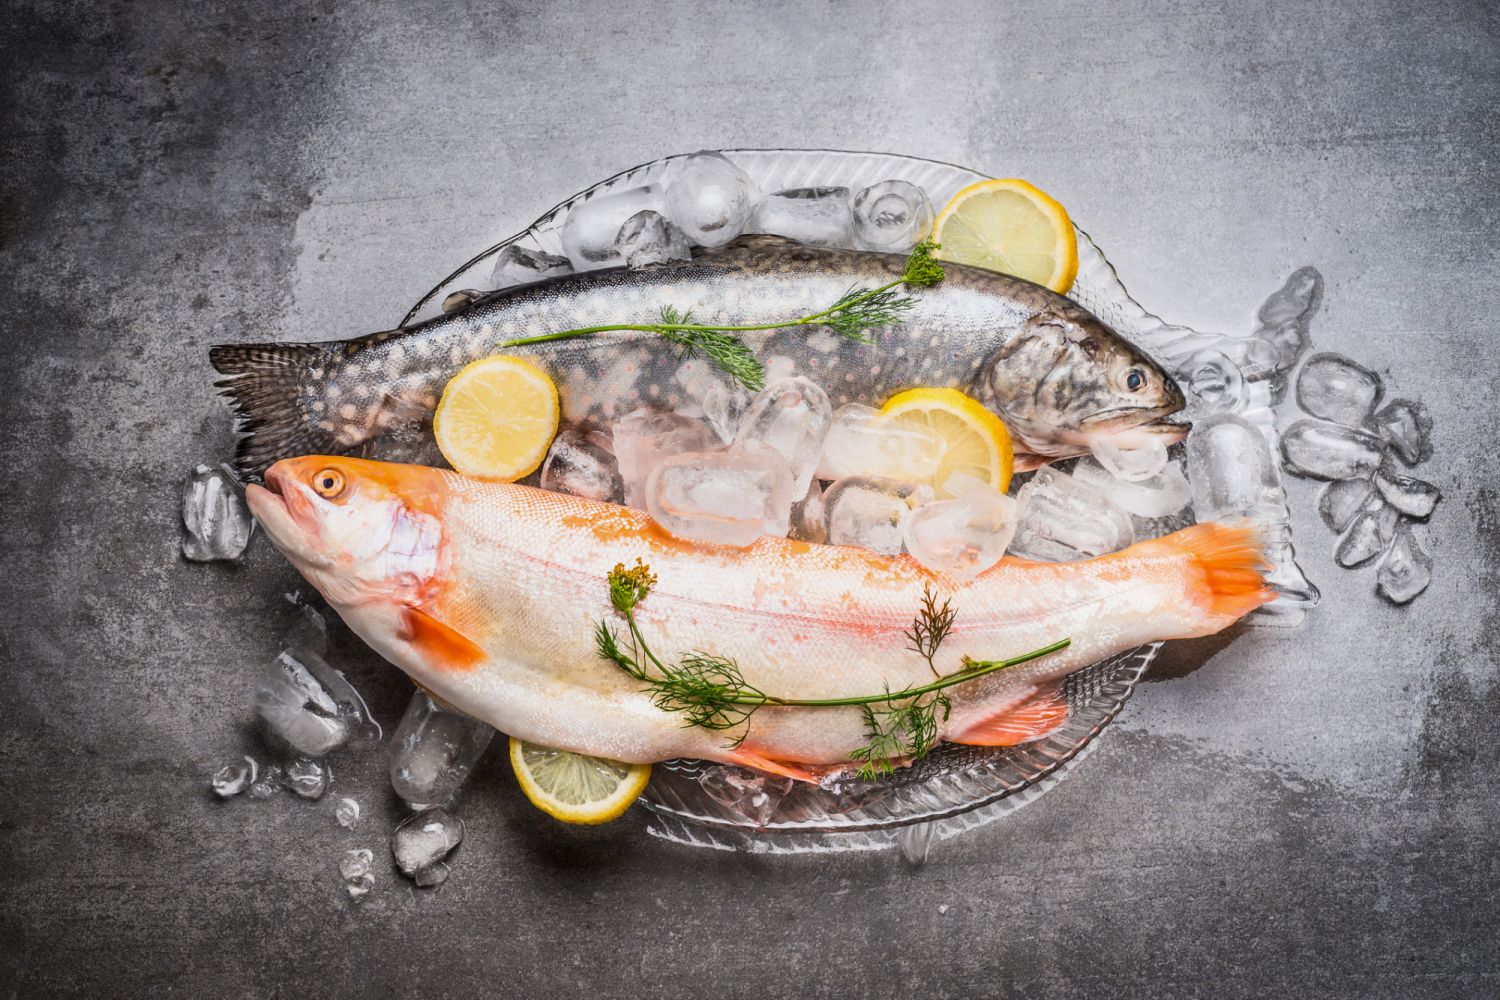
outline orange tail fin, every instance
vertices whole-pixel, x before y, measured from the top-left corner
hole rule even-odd
[[[1177,531],[1151,543],[1188,557],[1189,590],[1208,620],[1202,635],[1216,632],[1278,596],[1266,582],[1264,573],[1270,568],[1265,558],[1258,530],[1250,520],[1230,523],[1206,522]]]

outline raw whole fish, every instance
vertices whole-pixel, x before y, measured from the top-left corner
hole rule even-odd
[[[664,307],[692,313],[695,322],[729,325],[781,322],[826,310],[853,288],[876,288],[902,276],[903,256],[807,246],[757,235],[696,253],[691,261],[632,269],[601,270],[555,278],[486,295],[463,310],[406,328],[340,342],[218,346],[210,354],[243,430],[236,461],[240,473],[254,478],[277,459],[307,454],[347,453],[395,425],[431,412],[448,380],[467,362],[501,352],[527,356],[547,370],[558,386],[565,423],[601,425],[644,404],[673,409],[684,402],[679,349],[653,333],[621,331],[526,346],[506,346],[509,341],[593,325],[659,321]],[[816,326],[743,335],[762,363],[778,358],[826,388],[835,406],[854,401],[878,406],[898,391],[918,386],[963,388],[1002,416],[1017,446],[1017,470],[1088,451],[1089,437],[1112,436],[1124,448],[1149,435],[1170,444],[1186,435],[1187,424],[1168,419],[1184,407],[1183,393],[1160,367],[1071,300],[1018,278],[945,262],[946,279],[932,287],[908,290],[918,301],[899,324],[873,332],[875,343],[861,343]]]
[[[605,580],[613,567],[643,559],[659,581],[634,613],[653,650],[665,658],[700,651],[734,660],[749,684],[783,698],[832,698],[899,690],[960,669],[961,658],[1004,659],[1068,638],[1072,645],[1057,653],[948,688],[953,712],[940,726],[943,740],[1005,746],[1037,737],[1058,725],[1067,713],[1057,683],[1074,669],[1149,641],[1213,634],[1270,599],[1254,529],[1244,525],[1202,524],[1093,560],[1052,565],[1009,558],[967,584],[929,573],[908,557],[766,537],[745,549],[691,544],[669,537],[639,511],[513,484],[485,482],[430,468],[311,455],[277,463],[247,492],[251,509],[272,540],[366,642],[436,696],[508,733],[530,742],[634,763],[694,756],[805,776],[810,767],[846,763],[867,737],[858,709],[765,707],[754,714],[747,735],[686,726],[681,715],[656,708],[637,680],[598,654],[594,632],[600,621],[615,621]],[[928,585],[958,610],[954,626],[930,667],[905,636]]]

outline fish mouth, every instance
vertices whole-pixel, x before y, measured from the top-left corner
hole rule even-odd
[[[1154,417],[1132,429],[1139,433],[1144,432],[1162,440],[1164,444],[1170,444],[1185,440],[1192,428],[1192,424],[1181,411]]]
[[[285,472],[274,466],[265,472],[263,484],[246,484],[246,500],[252,514],[274,544],[285,554],[308,555],[307,541],[315,535],[307,525],[316,523],[307,501],[291,483],[287,482]]]
[[[1087,421],[1087,430],[1112,436],[1118,435],[1137,438],[1145,436],[1169,445],[1185,439],[1193,425],[1179,408],[1174,408],[1169,411],[1132,409],[1107,411],[1096,415]]]

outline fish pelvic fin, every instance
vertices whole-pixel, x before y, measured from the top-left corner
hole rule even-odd
[[[469,671],[478,666],[486,657],[484,649],[457,630],[415,607],[405,607],[402,611],[403,636],[433,667],[448,671]]]
[[[946,737],[951,742],[975,746],[998,747],[1013,746],[1045,737],[1063,724],[1068,716],[1068,707],[1060,685],[1040,690],[1019,703],[971,724],[958,734]]]
[[[330,355],[326,346],[316,344],[253,344],[216,346],[210,349],[210,360],[216,370],[227,377],[214,384],[228,398],[236,419],[236,430],[242,435],[238,443],[234,465],[238,475],[256,480],[278,459],[309,454],[331,454],[341,451],[332,433],[318,428],[304,411],[302,388],[313,367]]]
[[[1250,520],[1234,522],[1204,522],[1175,532],[1147,544],[1157,545],[1186,557],[1188,565],[1188,592],[1207,618],[1206,629],[1193,634],[1204,635],[1216,632],[1278,596],[1276,592],[1266,581],[1265,574],[1270,568],[1265,557],[1259,531]]]
[[[829,765],[818,765],[773,759],[741,746],[729,752],[728,757],[732,762],[745,767],[807,783],[817,783],[830,774],[846,769],[848,765],[839,764]]]

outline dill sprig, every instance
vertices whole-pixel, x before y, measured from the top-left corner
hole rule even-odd
[[[927,754],[936,743],[940,721],[936,714],[941,711],[941,721],[946,723],[951,711],[951,701],[942,693],[901,703],[892,702],[888,708],[878,709],[870,705],[861,706],[868,744],[852,752],[851,758],[862,762],[856,776],[867,781],[894,773],[893,761],[905,757],[919,759]]]
[[[931,254],[939,245],[923,240],[907,256],[900,278],[873,289],[853,287],[827,309],[786,321],[745,325],[712,325],[693,322],[691,311],[681,311],[670,305],[661,309],[660,322],[597,325],[507,341],[500,348],[528,345],[615,331],[642,331],[655,334],[681,347],[684,358],[701,355],[709,360],[736,384],[754,392],[764,387],[766,370],[738,334],[804,326],[826,326],[840,336],[865,344],[875,342],[871,331],[898,324],[918,301],[914,296],[901,294],[897,289],[929,287],[942,281],[945,275],[942,265]]]
[[[951,601],[947,598],[939,608],[929,583],[924,585],[923,599],[911,629],[903,633],[910,642],[908,648],[924,657],[934,676],[942,676],[934,664],[933,658],[942,642],[950,632],[958,612],[950,607]]]
[[[860,707],[869,741],[850,756],[861,763],[858,775],[867,781],[892,771],[892,759],[924,757],[936,743],[940,724],[948,718],[952,705],[943,689],[1065,649],[1071,642],[1067,638],[1010,659],[975,661],[966,657],[960,670],[923,685],[873,695],[823,699],[784,698],[768,694],[746,681],[734,659],[699,651],[689,652],[674,665],[663,661],[650,649],[634,613],[656,583],[655,576],[639,558],[631,569],[619,564],[607,575],[611,606],[623,617],[629,638],[628,652],[608,621],[597,624],[594,638],[599,654],[645,685],[654,706],[662,710],[683,713],[684,724],[716,731],[738,730],[727,745],[735,748],[748,736],[750,719],[761,707]],[[928,648],[935,652],[955,618],[946,600],[940,609],[928,589],[912,631],[922,630]]]

